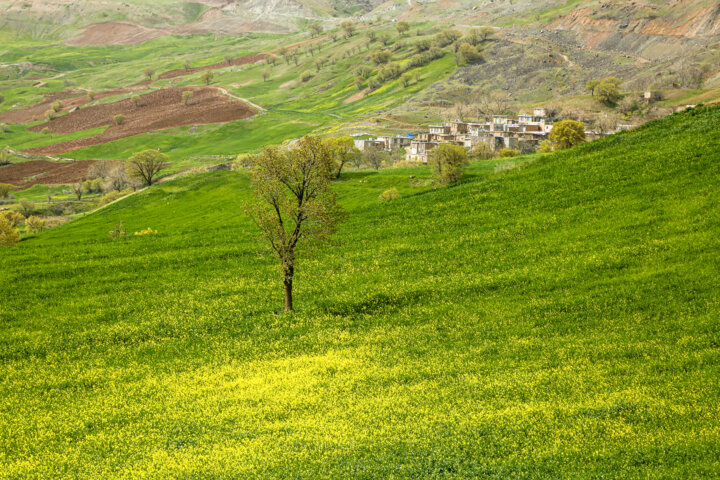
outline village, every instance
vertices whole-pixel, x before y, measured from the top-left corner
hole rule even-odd
[[[524,154],[536,151],[542,142],[548,139],[554,125],[545,108],[537,107],[530,113],[520,113],[516,115],[494,115],[491,121],[480,123],[457,120],[439,125],[429,125],[427,132],[390,136],[380,136],[369,138],[355,139],[355,146],[362,151],[374,148],[392,153],[400,149],[405,149],[405,161],[415,163],[428,163],[430,152],[440,143],[450,143],[463,146],[471,153],[479,149],[496,153],[504,149],[514,150]],[[594,131],[585,130],[586,140],[592,140],[609,134]],[[617,130],[628,129],[631,125],[618,125]]]

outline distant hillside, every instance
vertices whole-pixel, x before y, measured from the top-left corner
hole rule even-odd
[[[330,248],[300,260],[296,280],[298,312],[283,316],[279,268],[242,209],[249,192],[247,174],[237,171],[190,175],[157,185],[58,228],[27,239],[0,254],[4,288],[0,313],[0,402],[0,467],[9,478],[129,478],[144,474],[154,478],[440,479],[507,478],[712,478],[719,468],[720,314],[718,279],[720,268],[720,109],[703,107],[561,153],[472,164],[467,181],[451,188],[433,188],[426,167],[352,172],[334,185],[347,216]],[[395,186],[402,198],[382,204],[377,195]],[[130,235],[112,240],[107,233],[121,222]],[[150,226],[157,234],[133,236]]]

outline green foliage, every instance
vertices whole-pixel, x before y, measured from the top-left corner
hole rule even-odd
[[[193,97],[194,95],[193,91],[189,90],[187,90],[182,92],[182,101],[185,106],[188,106],[190,101]]]
[[[380,202],[386,202],[394,200],[401,198],[401,196],[397,188],[393,187],[393,188],[388,189],[381,193],[378,198]]]
[[[352,37],[355,33],[356,29],[355,23],[349,20],[342,21],[340,25],[345,34],[346,38]]]
[[[88,90],[87,92],[87,96],[89,101],[94,101],[96,97],[96,92],[93,90]]]
[[[513,157],[518,156],[521,154],[520,150],[509,148],[506,147],[501,149],[497,152],[497,156],[500,158],[509,158]]]
[[[16,246],[20,239],[18,230],[15,227],[5,215],[0,215],[0,246]]]
[[[402,68],[397,63],[393,62],[389,62],[381,68],[378,72],[377,76],[377,80],[382,83],[385,83],[399,77],[402,72]]]
[[[8,198],[13,189],[13,185],[5,183],[0,183],[0,198]]]
[[[403,88],[407,88],[409,86],[412,81],[412,75],[408,73],[405,73],[400,76],[399,81]]]
[[[113,117],[113,122],[118,126],[122,125],[125,121],[126,119],[125,115],[121,114],[118,114]]]
[[[313,73],[310,71],[305,71],[300,75],[302,76],[300,78],[303,83],[307,82],[313,78]]]
[[[585,141],[585,127],[583,123],[572,120],[566,120],[555,123],[549,135],[549,139],[553,142],[555,149],[560,150],[571,148]]]
[[[139,107],[141,103],[141,99],[140,95],[134,94],[130,96],[130,98],[133,103],[136,106],[134,107]]]
[[[256,158],[253,166],[252,185],[255,194],[254,201],[247,204],[247,210],[280,260],[285,292],[285,312],[293,310],[292,288],[297,262],[297,249],[324,243],[328,241],[341,217],[341,211],[336,202],[336,197],[330,188],[329,180],[336,169],[332,155],[326,144],[316,137],[306,136],[301,139],[296,146],[288,150],[268,147]],[[338,140],[333,144],[339,146],[342,141]]]
[[[309,31],[311,32],[312,37],[314,37],[318,36],[323,32],[323,28],[321,24],[317,22],[312,22],[309,27]]]
[[[201,75],[201,81],[206,85],[210,85],[212,82],[214,78],[214,73],[211,71],[207,71]]]
[[[414,49],[419,53],[425,52],[431,48],[431,44],[430,40],[426,39],[420,39],[413,44]]]
[[[2,94],[0,94],[0,104],[2,104],[5,100],[5,96]]]
[[[432,40],[432,46],[439,48],[443,48],[451,44],[463,36],[461,33],[455,30],[446,30],[435,35]]]
[[[600,83],[600,81],[596,80],[589,80],[586,84],[586,90],[590,92],[594,97],[595,91]]]
[[[391,52],[387,50],[377,50],[372,52],[370,56],[370,60],[376,65],[381,65],[388,62],[391,57]]]
[[[24,223],[25,217],[21,213],[14,211],[8,211],[0,212],[0,217],[1,217],[8,222],[10,226],[14,228]]]
[[[24,217],[28,217],[35,213],[36,207],[35,203],[31,201],[26,198],[20,198],[18,203],[19,211]]]
[[[553,145],[551,140],[548,139],[541,141],[538,150],[539,153],[549,153],[553,151]]]
[[[143,73],[148,81],[152,79],[155,74],[155,69],[151,67],[148,67],[143,70]]]
[[[396,24],[396,29],[400,35],[404,35],[409,31],[410,27],[409,23],[405,21],[401,21]]]
[[[128,173],[130,177],[141,182],[144,186],[151,186],[156,180],[158,175],[167,165],[169,159],[168,156],[153,149],[149,149],[133,154],[128,160]]]
[[[614,77],[609,77],[602,80],[596,87],[597,96],[601,103],[610,106],[617,104],[621,97],[620,89],[621,81]]]
[[[458,182],[462,177],[465,169],[469,163],[467,153],[463,146],[446,143],[442,143],[436,147],[430,152],[429,161],[434,175],[437,182],[443,185],[446,185]]]
[[[468,43],[461,43],[458,48],[456,55],[456,61],[458,65],[467,64],[473,64],[478,63],[482,60],[482,56],[475,46]]]
[[[340,178],[341,173],[345,165],[349,163],[356,163],[361,155],[361,151],[355,146],[353,138],[346,136],[340,137],[332,137],[325,140],[325,146],[333,159],[334,159],[336,166],[333,170],[333,174],[334,178]]]
[[[32,215],[26,218],[25,223],[28,232],[33,234],[38,233],[46,229],[46,221],[40,217]]]

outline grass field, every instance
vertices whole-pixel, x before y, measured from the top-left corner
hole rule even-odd
[[[0,342],[0,470],[9,478],[711,478],[720,470],[720,344],[719,259],[720,109],[698,109],[562,153],[472,165],[467,181],[452,188],[433,188],[426,167],[350,173],[335,185],[348,217],[337,235],[338,245],[301,260],[296,287],[297,312],[283,316],[278,268],[242,210],[249,183],[244,172],[200,174],[157,185],[72,222],[25,240],[0,254],[3,290]],[[377,195],[395,185],[403,198],[380,204]],[[122,221],[131,235],[111,241],[107,232]],[[132,236],[150,226],[158,235]]]

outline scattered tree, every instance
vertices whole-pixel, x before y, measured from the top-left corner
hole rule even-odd
[[[325,144],[332,157],[336,163],[336,167],[333,171],[334,178],[340,178],[341,172],[345,165],[349,163],[354,163],[355,159],[361,155],[361,151],[356,147],[352,138],[348,136],[341,137],[333,137],[326,140]]]
[[[201,77],[202,82],[207,85],[211,84],[214,78],[214,73],[211,71],[206,71]]]
[[[553,142],[555,150],[562,150],[570,148],[585,141],[585,129],[583,123],[572,120],[565,120],[560,122],[555,123],[552,130],[549,135],[549,139]]]
[[[414,43],[413,46],[416,51],[416,52],[421,53],[426,51],[430,49],[431,48],[431,44],[429,40],[425,39],[421,39]]]
[[[136,106],[134,107],[139,107],[141,102],[141,98],[140,95],[135,94],[130,97],[130,98],[133,103]]]
[[[132,155],[129,159],[128,172],[131,177],[139,181],[146,186],[151,186],[155,181],[157,176],[162,169],[166,167],[168,160],[168,156],[156,150],[148,149]]]
[[[87,93],[88,100],[90,101],[94,101],[96,97],[96,92],[93,90],[89,90]]]
[[[190,90],[186,90],[182,92],[182,101],[185,106],[188,106],[190,101],[194,96],[194,92]]]
[[[400,76],[399,81],[399,82],[403,88],[407,88],[410,84],[412,79],[412,75],[408,73],[405,73]]]
[[[323,28],[321,24],[317,22],[315,22],[310,25],[309,29],[312,37],[314,37],[318,36],[323,32]]]
[[[376,40],[377,36],[376,31],[374,30],[368,30],[366,34],[370,42],[374,42]]]
[[[376,170],[378,170],[382,167],[384,162],[386,158],[386,155],[382,148],[375,146],[367,146],[363,151],[362,156],[365,163],[369,165]]]
[[[152,80],[152,79],[155,74],[155,69],[148,67],[149,68],[145,68],[143,72],[145,76],[148,81]]]
[[[51,107],[55,112],[60,112],[64,106],[62,102],[58,101],[57,101],[53,103]]]
[[[410,27],[409,23],[405,21],[401,21],[397,23],[396,28],[396,29],[400,35],[404,35],[409,31]]]
[[[252,185],[255,199],[247,204],[247,211],[279,257],[285,293],[285,312],[293,311],[293,281],[296,268],[297,250],[301,245],[307,247],[324,243],[330,239],[342,215],[329,181],[333,168],[333,160],[325,144],[315,137],[307,136],[301,139],[295,147],[289,150],[281,150],[275,147],[266,147],[256,159],[252,175]]]
[[[354,81],[355,86],[357,90],[362,90],[364,87],[364,81],[362,77],[356,77]]]
[[[44,115],[45,115],[46,120],[50,121],[54,119],[56,115],[56,111],[53,109],[50,109],[46,110]]]
[[[125,116],[122,114],[118,114],[113,117],[114,124],[118,126],[122,125],[125,121]]]
[[[5,149],[0,149],[0,166],[7,165],[11,163],[10,159],[10,155],[8,151]]]
[[[376,78],[372,78],[368,80],[368,88],[372,91],[377,90],[381,85],[377,79]]]
[[[73,185],[72,186],[72,191],[73,193],[76,197],[78,201],[80,201],[84,192],[84,188],[82,183],[77,183]]]
[[[18,203],[19,203],[19,210],[22,215],[27,218],[35,212],[36,207],[34,203],[26,198],[21,198]]]
[[[312,72],[308,71],[304,71],[301,75],[301,80],[302,82],[306,82],[310,80],[313,76]]]
[[[377,50],[372,52],[370,56],[371,62],[372,60],[374,64],[379,65],[386,63],[390,60],[391,56],[390,52],[386,50]]]
[[[465,168],[469,163],[467,153],[462,146],[448,143],[442,143],[436,147],[430,152],[429,161],[438,182],[443,185],[455,183],[461,179]]]
[[[266,70],[262,72],[262,77],[264,82],[265,82],[269,79],[270,75],[270,72]]]
[[[392,40],[391,36],[387,33],[382,33],[378,38],[381,43],[385,46],[389,45],[392,41]]]
[[[183,66],[186,71],[191,69],[191,64],[189,60],[185,60],[183,64]]]
[[[354,35],[356,28],[355,24],[351,21],[347,20],[348,21],[343,21],[340,26],[344,32],[346,37],[348,38]]]
[[[3,94],[0,94],[0,104],[2,104],[4,102],[5,98]]]
[[[233,55],[229,55],[229,54],[224,56],[224,59],[228,65],[232,65]]]

